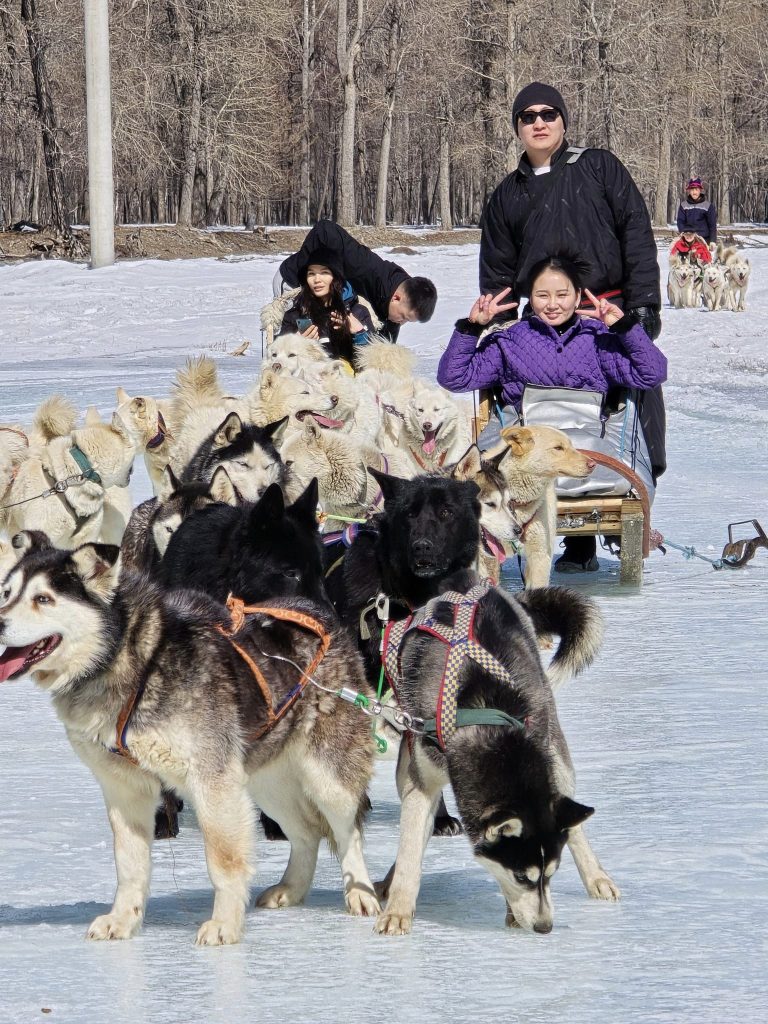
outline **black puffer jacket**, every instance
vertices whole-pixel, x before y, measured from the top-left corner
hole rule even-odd
[[[551,255],[569,256],[585,269],[585,285],[596,294],[620,288],[625,309],[660,305],[661,299],[657,251],[645,202],[624,165],[608,150],[586,149],[573,161],[575,152],[566,141],[554,158],[550,172],[536,176],[526,156],[498,186],[488,201],[483,217],[480,256],[480,289],[487,294],[511,285],[515,299],[527,294],[529,270],[539,261]]]
[[[356,292],[370,303],[383,326],[380,332],[395,342],[400,328],[388,320],[389,301],[399,285],[410,276],[403,268],[392,262],[383,259],[355,239],[335,222],[328,220],[319,220],[307,235],[299,251],[286,259],[280,266],[281,276],[288,285],[295,287],[300,283],[299,270],[312,252],[322,247],[336,254],[343,266],[344,276]]]

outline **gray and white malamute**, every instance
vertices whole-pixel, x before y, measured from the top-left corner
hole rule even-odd
[[[456,605],[449,601],[448,592],[465,595],[479,584],[479,576],[467,569],[443,580],[443,592],[413,618],[422,625],[404,634],[394,686],[400,707],[416,719],[434,723],[435,731],[400,744],[397,781],[402,803],[400,839],[396,862],[380,889],[389,898],[375,930],[390,935],[410,932],[420,883],[422,859],[443,787],[450,781],[462,824],[476,857],[497,880],[507,904],[507,925],[541,933],[550,932],[554,920],[549,886],[567,842],[590,897],[616,900],[620,893],[593,853],[580,825],[594,810],[574,801],[574,773],[565,738],[559,725],[552,688],[540,660],[536,632],[556,633],[562,638],[549,670],[551,680],[560,681],[587,666],[598,650],[603,627],[597,608],[589,599],[561,588],[546,588],[510,595],[491,587],[480,597],[467,633],[485,652],[478,661],[466,656],[455,671],[448,659],[451,648],[437,634],[453,627]],[[445,712],[451,694],[458,709],[458,716]],[[456,634],[450,639],[455,647],[461,639]]]
[[[128,573],[120,580],[118,547],[88,544],[69,552],[53,548],[42,533],[22,533],[13,540],[22,553],[0,588],[0,683],[28,672],[50,695],[76,752],[93,771],[103,791],[113,833],[118,886],[112,911],[95,919],[87,932],[91,939],[129,938],[140,927],[149,890],[151,844],[161,785],[177,793],[196,810],[215,896],[212,918],[201,926],[196,941],[204,946],[236,942],[241,938],[252,870],[254,823],[253,798],[281,827],[291,843],[290,859],[282,880],[258,896],[257,905],[273,909],[301,902],[312,884],[320,839],[326,837],[335,845],[340,861],[348,910],[355,915],[375,914],[379,909],[363,857],[360,824],[374,757],[367,718],[334,695],[340,687],[368,693],[361,662],[351,640],[326,610],[300,598],[278,599],[270,604],[303,617],[304,626],[265,613],[249,614],[231,641],[225,633],[232,625],[228,609],[193,591],[165,593],[147,578]],[[317,654],[319,639],[307,624],[308,618],[331,641],[325,657],[310,674],[329,693],[309,683],[295,700],[297,685]],[[283,703],[289,710],[269,732],[263,729]],[[269,681],[266,694],[249,663],[249,658]]]

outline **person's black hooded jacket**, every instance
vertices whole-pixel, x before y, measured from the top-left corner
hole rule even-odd
[[[661,295],[656,246],[646,205],[629,172],[610,151],[585,148],[574,161],[575,150],[565,140],[547,173],[536,176],[525,154],[516,169],[503,180],[490,197],[483,215],[480,257],[480,290],[491,294],[511,285],[515,301],[527,293],[529,272],[539,261],[553,255],[568,255],[584,268],[584,285],[596,294],[620,289],[625,310],[661,305]]]
[[[300,283],[299,274],[301,266],[305,265],[310,254],[321,247],[334,253],[342,265],[345,279],[350,282],[354,291],[370,303],[382,325],[381,333],[394,342],[399,332],[399,326],[388,320],[389,301],[399,285],[410,276],[403,268],[392,262],[383,259],[355,239],[334,221],[320,219],[308,233],[299,251],[282,262],[279,273],[288,285],[295,287]]]

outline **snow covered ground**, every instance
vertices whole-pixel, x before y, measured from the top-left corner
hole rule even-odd
[[[322,854],[313,891],[303,908],[250,913],[245,941],[237,947],[201,951],[191,944],[212,900],[200,839],[192,814],[184,813],[180,838],[156,845],[152,894],[143,932],[127,944],[86,943],[86,924],[110,904],[114,883],[111,836],[97,785],[71,751],[46,697],[26,680],[2,687],[0,713],[0,1021],[112,1022],[366,1021],[457,1022],[491,1019],[522,1024],[753,1023],[765,1020],[768,979],[765,969],[768,872],[764,744],[768,731],[765,609],[768,595],[768,552],[761,551],[746,569],[716,571],[671,549],[648,559],[641,593],[619,587],[616,561],[605,556],[599,573],[576,584],[597,597],[609,626],[603,654],[591,671],[562,690],[558,702],[578,773],[577,797],[598,809],[587,830],[604,865],[623,889],[621,904],[588,901],[567,853],[553,885],[557,915],[551,936],[532,936],[503,928],[504,905],[494,881],[476,866],[464,838],[432,840],[427,852],[424,881],[412,937],[386,940],[343,912],[338,867],[329,853]],[[0,422],[28,421],[39,400],[54,390],[109,411],[117,384],[135,393],[166,394],[175,368],[187,354],[212,353],[231,389],[243,389],[259,371],[258,307],[269,295],[276,257],[247,259],[125,263],[98,271],[56,262],[0,267]],[[654,506],[653,525],[668,537],[716,558],[725,542],[728,522],[757,517],[768,528],[768,354],[765,343],[768,306],[768,248],[751,248],[753,276],[747,313],[664,310],[662,344],[670,363],[667,397],[669,464]],[[396,258],[410,271],[434,277],[441,297],[432,323],[405,327],[400,340],[418,351],[422,373],[431,376],[454,319],[468,309],[476,287],[477,246],[454,246]],[[375,782],[366,853],[373,877],[382,877],[396,853],[398,810],[391,762],[382,761]],[[278,880],[287,854],[284,845],[261,842],[258,851],[258,888]],[[139,470],[134,480],[136,501],[148,496],[147,477]],[[226,355],[246,337],[254,343],[241,360]],[[520,586],[510,564],[509,586]]]

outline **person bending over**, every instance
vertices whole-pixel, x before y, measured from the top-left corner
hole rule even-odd
[[[432,281],[423,277],[413,277],[397,264],[383,259],[366,246],[360,243],[334,221],[320,220],[308,233],[299,251],[283,261],[275,278],[274,285],[275,294],[280,294],[283,283],[295,288],[300,282],[300,267],[306,264],[311,253],[319,247],[334,254],[343,276],[357,294],[368,301],[381,324],[377,331],[394,343],[397,339],[400,327],[407,322],[428,322],[431,318],[437,301],[437,292]]]
[[[307,338],[321,341],[332,357],[345,360],[352,366],[355,344],[366,344],[373,329],[370,313],[345,281],[340,263],[333,252],[320,248],[313,251],[300,266],[299,277],[301,291],[283,317],[280,334],[298,333]]]
[[[634,314],[626,314],[615,304],[583,291],[595,308],[588,312],[578,310],[583,296],[578,268],[566,258],[548,257],[531,268],[530,311],[524,318],[478,340],[486,324],[517,306],[515,302],[503,302],[511,293],[509,286],[496,295],[479,295],[466,318],[458,321],[436,372],[438,383],[452,392],[466,392],[482,388],[501,389],[503,402],[520,414],[525,386],[565,387],[599,392],[605,396],[612,387],[624,387],[645,390],[659,386],[666,379],[667,361]],[[598,568],[595,537],[566,536],[564,553],[555,564],[556,572],[593,571]]]

